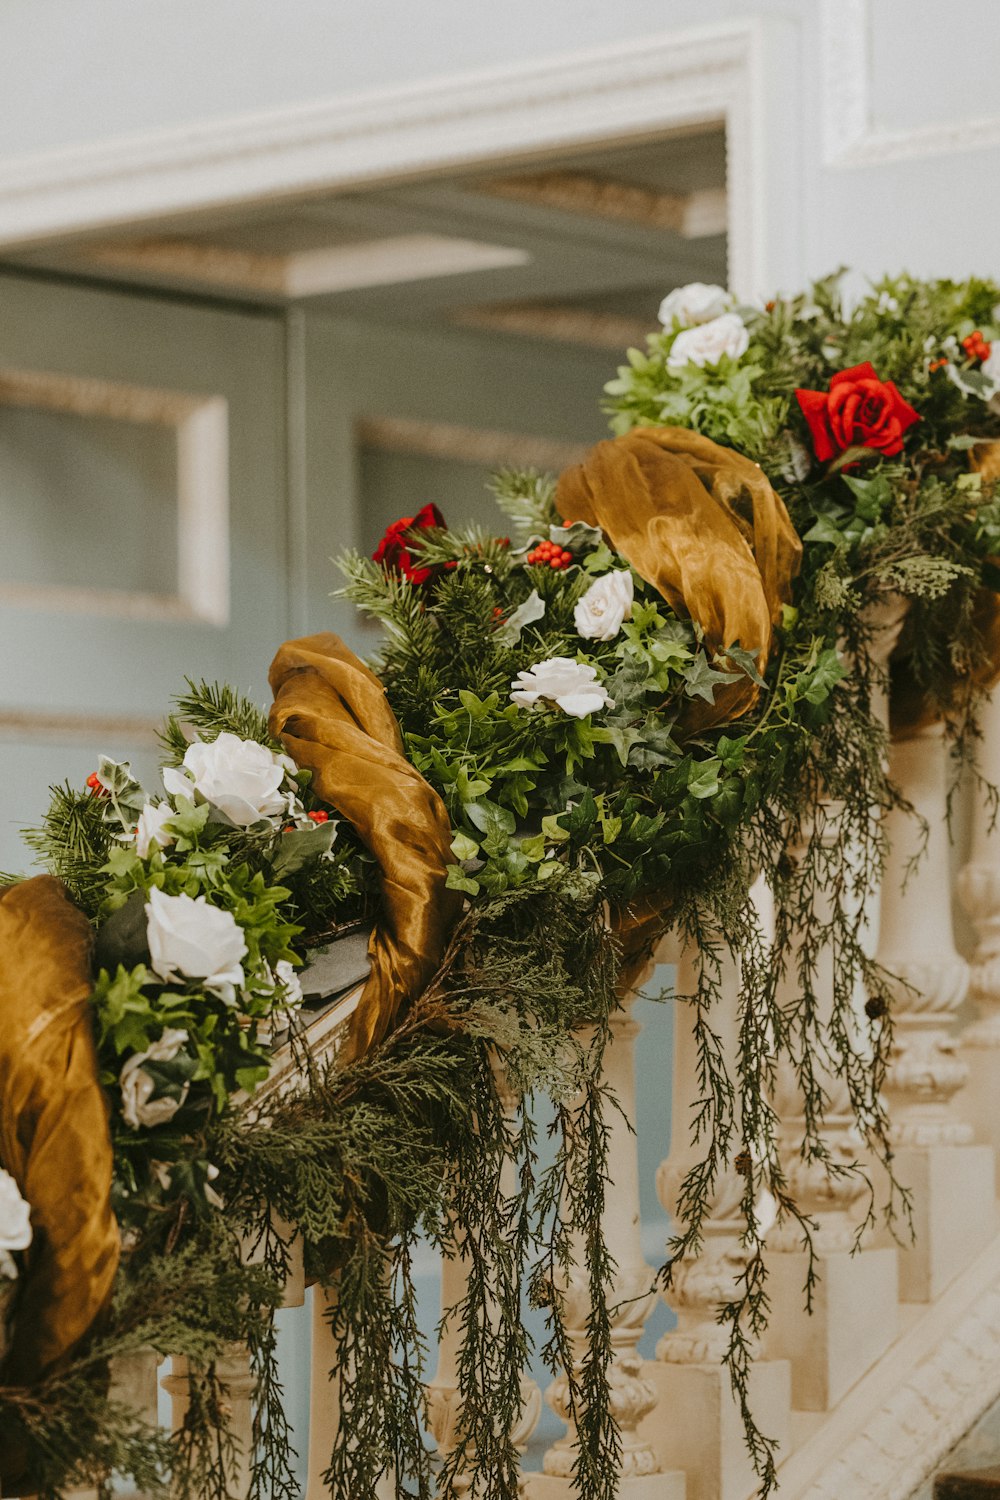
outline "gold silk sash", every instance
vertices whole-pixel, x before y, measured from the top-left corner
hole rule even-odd
[[[275,657],[268,676],[274,697],[269,726],[299,766],[312,770],[316,792],[352,825],[379,865],[384,908],[369,944],[371,970],[354,1017],[344,1056],[357,1058],[384,1037],[402,1005],[418,996],[438,967],[460,902],[459,894],[446,889],[446,866],[452,862],[450,822],[442,800],[405,758],[399,728],[378,678],[333,634],[325,633],[285,643]]]
[[[784,505],[757,464],[685,428],[643,426],[613,440],[597,443],[582,463],[562,473],[557,486],[556,505],[567,525],[577,520],[601,528],[614,546],[677,612],[702,626],[709,650],[720,651],[733,644],[757,653],[761,672],[767,663],[772,633],[800,565],[802,546]],[[688,735],[736,718],[753,707],[759,689],[743,675],[738,681],[716,687],[714,702],[687,705],[681,726]]]
[[[100,1086],[90,1010],[92,930],[85,916],[70,903],[59,881],[43,874],[0,892],[0,1163],[10,1173],[29,1206],[33,1236],[17,1296],[12,1340],[0,1372],[0,1380],[9,1385],[30,1385],[57,1368],[86,1336],[108,1306],[120,1254],[119,1230],[111,1209],[112,1153],[106,1100]]]

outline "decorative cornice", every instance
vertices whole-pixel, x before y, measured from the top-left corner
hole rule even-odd
[[[475,464],[490,468],[515,467],[557,471],[579,461],[587,450],[587,444],[577,444],[523,434],[393,417],[365,417],[357,421],[355,431],[359,446],[379,450]]]
[[[531,151],[576,148],[590,142],[726,121],[731,154],[729,218],[730,281],[748,296],[763,278],[759,200],[763,197],[762,144],[758,127],[762,84],[759,66],[759,22],[751,20],[664,34],[518,66],[428,81],[417,86],[355,95],[50,152],[0,161],[0,244],[11,246],[224,205],[312,194],[512,157]]]
[[[727,202],[725,189],[709,189],[686,194],[655,191],[635,184],[582,171],[551,171],[483,180],[477,189],[486,195],[574,214],[671,232],[686,238],[704,237],[725,233],[727,221]]]
[[[600,349],[608,349],[620,352],[631,345],[644,346],[648,322],[585,309],[558,305],[512,303],[463,309],[454,318],[460,326]]]
[[[822,111],[824,156],[829,166],[851,168],[879,166],[895,162],[1000,146],[1000,115],[988,115],[952,123],[897,130],[879,130],[872,124],[870,30],[875,13],[868,0],[821,0]]]

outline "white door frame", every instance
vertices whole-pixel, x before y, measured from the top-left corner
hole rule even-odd
[[[12,248],[203,209],[351,188],[516,157],[658,133],[717,121],[725,122],[728,146],[729,278],[735,290],[750,296],[763,285],[764,152],[761,24],[751,21],[678,31],[494,71],[464,74],[402,89],[374,92],[60,150],[0,160],[0,247]]]

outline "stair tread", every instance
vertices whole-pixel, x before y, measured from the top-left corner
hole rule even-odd
[[[989,1496],[1000,1500],[1000,1464],[982,1469],[941,1473],[935,1477],[933,1493],[934,1500],[989,1500]]]

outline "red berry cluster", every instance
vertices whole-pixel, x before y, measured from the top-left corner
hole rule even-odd
[[[89,774],[86,780],[86,784],[92,795],[99,796],[107,795],[106,790],[101,783],[96,772]]]
[[[329,814],[324,810],[316,810],[308,813],[307,817],[317,825],[325,823],[329,820]]]
[[[550,541],[543,541],[527,554],[526,563],[531,564],[536,564],[549,567],[555,570],[565,569],[572,563],[573,557],[571,552]]]
[[[934,372],[947,367],[948,363],[948,358],[940,357],[930,361],[928,368],[929,372]]]
[[[983,339],[981,332],[977,329],[961,341],[968,358],[983,361],[989,358],[991,350],[991,343]]]

